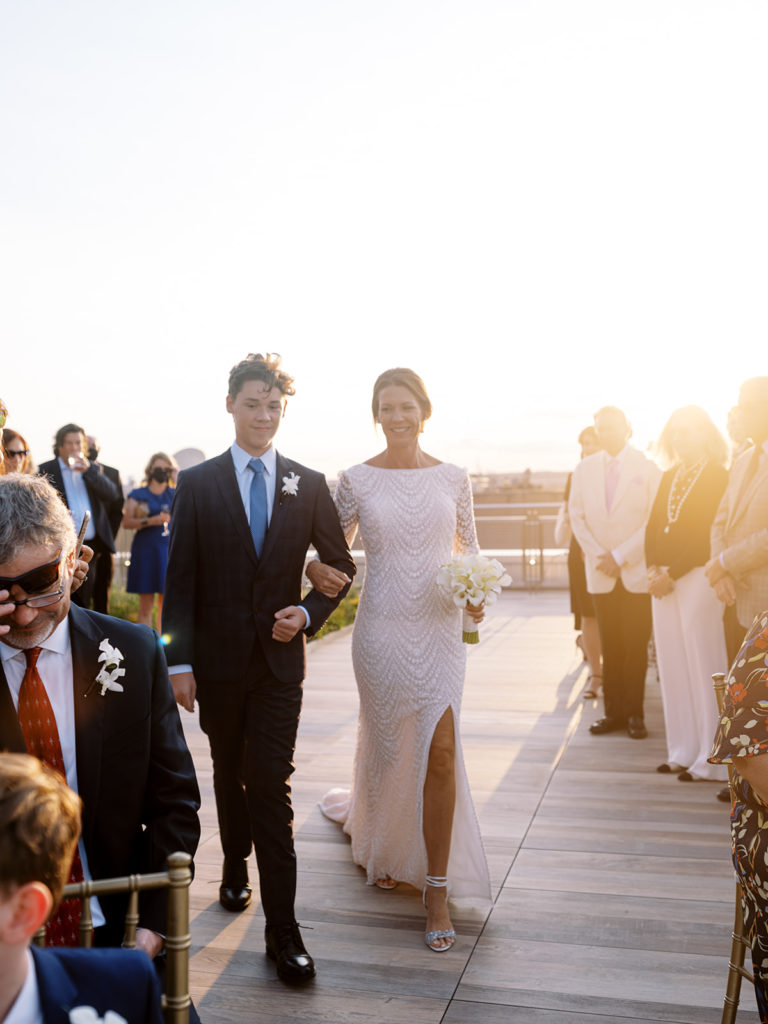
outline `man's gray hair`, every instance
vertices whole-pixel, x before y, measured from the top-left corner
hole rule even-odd
[[[71,516],[55,488],[43,477],[14,473],[0,477],[0,565],[9,562],[27,545],[41,546],[56,545],[66,555],[74,549],[76,536]]]

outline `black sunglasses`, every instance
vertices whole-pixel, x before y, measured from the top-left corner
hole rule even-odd
[[[27,449],[13,450],[5,449],[5,454],[7,458],[23,457],[29,455],[30,451]]]
[[[17,586],[28,594],[34,594],[52,587],[59,580],[59,566],[62,556],[60,551],[55,560],[33,569],[16,577],[10,578],[0,577],[0,590],[10,591],[13,586]],[[25,601],[15,603],[19,604],[28,603]]]

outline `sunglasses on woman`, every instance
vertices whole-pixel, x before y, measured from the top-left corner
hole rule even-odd
[[[30,454],[30,450],[26,449],[15,450],[5,449],[5,456],[9,459],[13,458],[24,457]]]

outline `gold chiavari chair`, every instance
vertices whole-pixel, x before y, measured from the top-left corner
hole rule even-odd
[[[70,884],[64,887],[62,899],[81,899],[82,909],[79,930],[79,946],[89,948],[93,947],[93,927],[89,897],[128,891],[129,897],[125,920],[124,948],[135,948],[139,913],[138,909],[139,893],[146,890],[168,888],[167,926],[165,939],[166,959],[165,991],[162,999],[165,1024],[188,1024],[190,1003],[189,984],[189,952],[191,940],[189,928],[189,889],[192,878],[190,854],[180,852],[169,855],[167,871]],[[45,927],[37,932],[34,942],[40,946],[45,946]]]
[[[738,1009],[742,979],[746,979],[751,985],[755,982],[753,976],[744,965],[746,952],[750,945],[749,941],[745,934],[741,887],[737,881],[732,941],[726,990],[721,1020],[721,1024],[735,1024]],[[712,676],[717,701],[718,711],[722,714],[726,686],[724,673],[717,673]],[[729,763],[728,768],[729,785],[733,794],[733,768]]]

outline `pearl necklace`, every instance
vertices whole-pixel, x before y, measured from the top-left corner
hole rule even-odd
[[[667,524],[664,528],[664,533],[669,533],[670,525],[676,522],[679,518],[683,505],[701,474],[706,464],[706,459],[703,459],[687,469],[682,463],[677,468],[669,492],[667,500]]]

